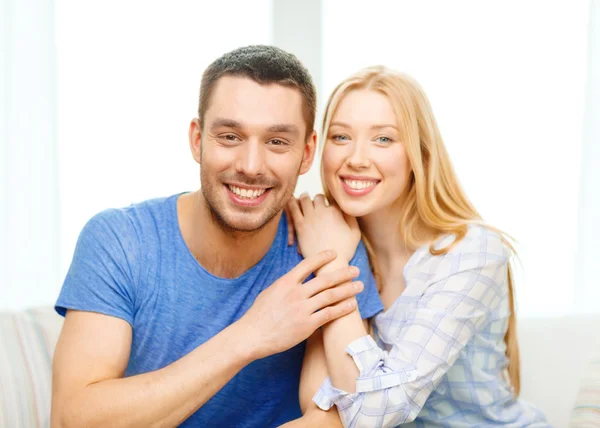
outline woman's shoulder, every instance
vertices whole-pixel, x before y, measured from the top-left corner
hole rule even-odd
[[[466,234],[461,240],[454,245],[454,241],[458,238],[453,234],[448,234],[437,239],[433,246],[434,249],[438,250],[449,247],[448,254],[455,256],[467,253],[475,253],[488,254],[494,256],[508,258],[510,257],[511,251],[507,243],[500,233],[486,226],[475,224],[470,224]]]
[[[429,271],[447,267],[449,271],[461,271],[465,269],[480,268],[492,265],[505,265],[512,255],[512,251],[500,233],[486,226],[470,224],[464,237],[455,243],[456,235],[452,234],[447,234],[436,239],[432,246],[434,250],[449,249],[439,254],[430,252],[431,245],[422,246],[416,255],[415,265],[425,268]]]

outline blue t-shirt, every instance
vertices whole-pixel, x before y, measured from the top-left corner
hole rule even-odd
[[[133,333],[130,358],[125,376],[131,376],[160,369],[178,360],[240,318],[250,307],[259,293],[298,264],[302,259],[295,246],[287,246],[287,224],[283,215],[275,239],[266,255],[254,266],[236,279],[219,278],[206,271],[191,254],[180,232],[176,205],[178,194],[170,197],[151,200],[124,208],[107,210],[93,217],[80,233],[73,260],[56,304],[56,311],[63,316],[70,309],[101,313],[123,319],[131,325]],[[253,362],[243,369],[214,396],[180,426],[186,427],[272,427],[301,416],[298,398],[299,380],[305,345],[301,343],[287,351]],[[369,267],[365,249],[361,242],[351,264],[360,268],[365,288],[357,297],[362,318],[368,318],[383,310]]]

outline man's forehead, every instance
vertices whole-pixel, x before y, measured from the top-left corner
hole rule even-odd
[[[287,96],[293,98],[297,98],[301,100],[302,96],[300,89],[292,85],[273,82],[262,83],[246,76],[226,75],[219,78],[215,84],[213,92],[213,96],[218,95],[229,95],[233,92],[239,91],[246,92],[261,93],[272,96],[276,95],[283,96]]]
[[[298,132],[304,128],[304,122],[302,96],[297,88],[281,85],[276,83],[262,84],[255,82],[251,78],[232,76],[223,76],[218,82],[205,115],[205,123],[210,128],[229,126],[239,128],[246,127],[258,127],[276,132]]]

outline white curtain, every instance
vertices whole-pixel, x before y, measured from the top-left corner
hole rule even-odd
[[[583,147],[581,169],[581,181],[579,215],[579,237],[576,291],[576,310],[582,312],[600,312],[600,139],[600,1],[595,0],[590,3],[590,18],[588,70],[584,124]]]
[[[54,2],[50,0],[3,0],[1,8],[2,78],[0,98],[1,131],[0,190],[0,309],[10,309],[51,303],[55,298],[60,285],[58,243],[60,234],[58,211],[56,124],[56,69],[54,36]]]

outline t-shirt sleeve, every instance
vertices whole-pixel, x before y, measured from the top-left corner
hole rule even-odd
[[[366,249],[363,242],[361,241],[358,246],[354,256],[349,265],[357,266],[360,270],[360,273],[357,279],[363,282],[364,288],[362,292],[357,295],[357,299],[359,310],[363,319],[369,318],[384,310],[376,285],[374,277],[371,270]]]
[[[135,293],[137,272],[136,268],[139,251],[139,242],[135,230],[131,221],[123,210],[107,210],[96,215],[86,224],[79,236],[71,265],[65,279],[54,309],[63,317],[69,309],[99,313],[123,319],[133,326]]]

